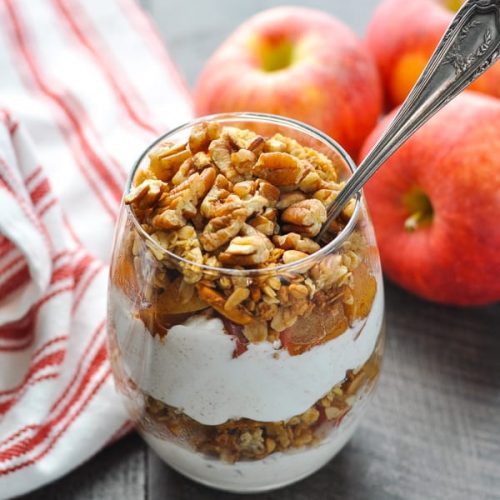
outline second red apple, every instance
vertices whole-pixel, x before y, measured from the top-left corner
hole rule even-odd
[[[381,111],[382,101],[382,92],[375,64],[358,39],[350,29],[329,14],[317,10],[295,7],[280,7],[265,11],[248,20],[231,35],[208,61],[199,79],[195,93],[196,114],[201,115],[219,112],[248,111],[273,113],[297,119],[317,127],[335,139],[353,155],[357,153],[364,139],[374,126]]]
[[[388,103],[391,107],[402,103],[422,72],[458,8],[463,4],[463,0],[384,0],[377,9],[370,23],[367,34],[367,46],[374,56],[382,78]],[[468,88],[500,98],[500,62],[498,62]]]

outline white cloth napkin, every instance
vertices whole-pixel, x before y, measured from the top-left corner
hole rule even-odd
[[[128,171],[142,150],[158,135],[192,117],[189,96],[148,18],[132,0],[1,0],[0,5],[0,497],[7,498],[27,492],[57,478],[79,465],[130,428],[114,387],[106,354],[106,303],[107,269],[113,228]]]

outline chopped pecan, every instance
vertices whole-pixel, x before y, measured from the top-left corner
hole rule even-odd
[[[310,254],[315,252],[320,249],[320,245],[314,241],[306,237],[303,237],[297,233],[292,232],[284,235],[275,235],[273,238],[273,243],[280,248],[287,250],[296,250]]]
[[[197,204],[200,199],[205,197],[215,182],[216,176],[216,171],[214,167],[204,169],[201,173],[193,173],[190,177],[170,191],[169,196],[174,196],[185,190],[189,190],[192,195],[193,203]]]
[[[172,185],[176,186],[182,183],[191,175],[196,171],[192,158],[187,158],[180,166],[171,180]]]
[[[263,152],[264,144],[264,138],[261,136],[256,136],[250,143],[247,147],[247,149],[253,152],[254,154],[259,155]]]
[[[153,217],[152,221],[151,221],[154,228],[167,230],[172,229],[178,229],[182,227],[186,224],[186,219],[179,213],[175,210],[166,208]]]
[[[346,204],[341,213],[341,216],[344,220],[348,221],[352,216],[353,215],[356,204],[355,198],[351,198],[347,204]]]
[[[233,192],[238,196],[243,199],[246,197],[255,193],[257,188],[257,182],[248,180],[240,182],[234,185]]]
[[[149,168],[156,178],[165,181],[169,181],[174,175],[182,164],[191,157],[191,153],[186,148],[186,144],[182,144],[174,145],[167,143],[157,147],[150,153],[149,157],[150,161]]]
[[[212,251],[227,243],[239,233],[245,221],[246,215],[246,211],[243,209],[238,209],[227,215],[223,215],[212,219],[206,225],[200,238],[203,248],[207,251]],[[220,261],[224,263],[224,261],[219,257]]]
[[[258,189],[257,189],[259,193],[269,201],[269,206],[274,207],[275,203],[279,200],[280,194],[280,190],[270,183],[264,180],[260,179],[257,182]]]
[[[240,149],[239,151],[231,154],[231,161],[233,165],[235,170],[244,177],[248,177],[250,175],[252,167],[256,162],[256,155],[252,151],[245,149]]]
[[[207,153],[203,152],[197,152],[193,157],[193,166],[198,170],[204,169],[205,168],[211,165],[211,161],[210,157]]]
[[[325,207],[326,207],[330,206],[338,194],[338,191],[336,191],[329,189],[320,189],[314,193],[313,197],[318,200],[322,202]]]
[[[224,252],[219,255],[220,261],[225,265],[237,265],[246,266],[259,264],[269,260],[271,242],[264,236],[258,234],[256,235],[237,237],[233,238],[228,247]]]
[[[287,223],[284,227],[284,231],[296,232],[302,235],[311,237],[317,235],[326,219],[326,210],[324,206],[319,200],[314,199],[310,199],[299,202],[293,204],[283,211],[282,216],[282,222]]]
[[[259,158],[252,171],[254,175],[268,181],[276,186],[295,186],[300,180],[304,171],[304,165],[299,159],[287,153],[275,152],[270,153],[262,153]]]
[[[277,134],[271,138],[266,140],[264,144],[264,149],[262,149],[266,152],[284,152],[288,149],[287,148],[286,144],[277,136],[280,134]]]
[[[224,138],[220,138],[211,142],[209,148],[209,153],[212,160],[226,178],[232,182],[237,182],[243,179],[234,167],[231,161],[231,148],[228,142]]]
[[[221,314],[236,324],[243,325],[249,324],[253,319],[252,315],[249,313],[240,305],[229,310],[225,309],[226,300],[223,295],[220,294],[212,288],[203,282],[199,282],[196,286],[199,297],[204,301],[210,305]]]
[[[286,250],[283,254],[282,259],[285,264],[291,263],[302,259],[308,256],[309,255],[305,253],[300,251],[294,250]]]
[[[277,204],[277,208],[281,210],[288,208],[291,205],[297,202],[302,201],[306,199],[306,197],[304,193],[300,191],[289,191],[291,192],[286,192],[282,194]]]
[[[316,171],[310,171],[303,177],[299,184],[300,189],[306,193],[311,193],[315,192],[321,188],[322,184],[322,179]]]
[[[125,196],[124,200],[125,204],[131,204],[140,209],[146,209],[152,207],[160,198],[163,193],[167,191],[168,185],[162,182],[162,181],[150,179],[146,179],[139,185],[135,187]]]
[[[326,289],[330,288],[335,284],[347,277],[349,270],[346,266],[342,264],[342,256],[338,254],[334,254],[325,257],[311,269],[310,274],[311,278],[315,281],[315,284],[318,289]]]
[[[207,123],[203,122],[196,125],[192,128],[190,134],[188,143],[190,151],[193,155],[201,151],[206,151],[211,141],[208,132],[208,128]]]
[[[235,127],[225,126],[222,131],[222,134],[235,149],[249,149],[250,144],[257,138],[257,134],[252,131],[247,129],[243,129]]]
[[[248,217],[254,214],[259,214],[265,211],[265,209],[273,207],[279,194],[279,190],[265,181],[260,180],[258,181],[254,181],[250,184],[246,184],[242,182],[235,185],[235,192],[239,193],[244,207],[246,208]],[[248,191],[248,195],[242,196],[241,195],[244,191]]]
[[[284,150],[302,160],[306,161],[313,166],[315,170],[319,173],[322,179],[335,181],[337,178],[337,173],[332,161],[330,158],[318,151],[312,148],[303,146],[298,142],[292,138],[286,137],[281,134],[276,134],[273,138],[275,142],[284,144],[285,148]]]
[[[152,222],[155,227],[163,229],[176,229],[183,226],[186,220],[194,217],[197,213],[197,207],[199,200],[206,195],[214,183],[216,174],[215,168],[211,167],[204,170],[200,173],[194,173],[190,177],[170,191],[161,201],[162,211],[153,218]]]
[[[250,225],[265,235],[269,236],[273,235],[276,224],[270,219],[263,215],[258,215],[248,222]]]
[[[212,187],[203,200],[200,206],[200,213],[206,218],[210,219],[216,216],[220,212],[219,210],[220,206],[224,204],[229,196],[233,188],[233,184],[222,175],[218,174]],[[231,205],[227,210],[229,211],[235,208],[241,208],[242,204],[240,200],[233,200],[236,201],[237,206]]]

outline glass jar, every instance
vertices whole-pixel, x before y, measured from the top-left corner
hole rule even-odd
[[[184,475],[206,485],[234,492],[259,492],[284,486],[313,473],[330,460],[348,442],[364,413],[379,374],[383,345],[384,294],[380,265],[373,230],[360,195],[350,204],[347,222],[338,226],[332,240],[304,259],[263,269],[223,268],[193,262],[167,250],[141,226],[131,206],[123,206],[116,231],[109,286],[109,349],[116,385],[140,434],[164,461]],[[150,151],[165,140],[178,145],[186,142],[194,126],[205,121],[252,130],[267,137],[278,132],[326,155],[345,178],[356,168],[343,149],[326,135],[299,122],[271,115],[241,113],[205,117],[175,129],[159,139],[138,159],[130,178],[128,190],[147,162]]]

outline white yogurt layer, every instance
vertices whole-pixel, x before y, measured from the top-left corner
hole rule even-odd
[[[147,331],[143,322],[132,317],[132,305],[119,290],[112,290],[111,316],[126,373],[143,391],[167,404],[175,407],[202,424],[213,425],[224,423],[229,419],[249,418],[260,421],[273,421],[286,420],[307,410],[336,384],[343,380],[348,369],[357,368],[367,361],[374,349],[383,322],[383,286],[379,283],[372,309],[367,319],[359,322],[340,336],[293,357],[284,348],[278,351],[269,343],[249,344],[246,352],[234,359],[235,338],[225,333],[222,321],[217,318],[208,319],[202,315],[194,316],[183,324],[172,327],[165,338],[154,337]]]

